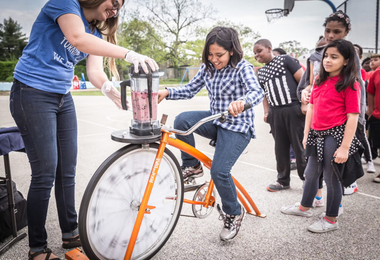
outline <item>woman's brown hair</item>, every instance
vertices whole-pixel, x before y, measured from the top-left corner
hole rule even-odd
[[[94,33],[95,27],[102,35],[106,37],[106,41],[115,45],[117,44],[117,39],[116,34],[118,23],[118,15],[116,18],[112,17],[103,22],[95,20],[90,22],[90,27]],[[82,8],[91,9],[95,9],[107,0],[77,0]],[[115,77],[120,78],[116,67],[115,59],[113,58],[107,57],[106,62],[110,70]],[[122,1],[124,5],[124,0]],[[120,9],[122,6],[120,4]]]

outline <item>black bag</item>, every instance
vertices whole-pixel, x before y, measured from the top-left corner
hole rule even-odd
[[[337,177],[343,187],[345,188],[349,186],[364,175],[363,166],[362,168],[361,159],[361,152],[359,151],[354,154],[348,157],[348,159],[345,163],[341,164],[339,164],[335,163],[334,158],[331,162],[332,168],[334,173]]]
[[[8,197],[7,188],[5,181],[1,181],[0,184],[0,241],[2,241],[8,237],[12,234],[11,213],[9,209]],[[15,207],[16,217],[17,231],[27,226],[27,205],[26,201],[21,193],[22,192],[17,191],[15,182],[12,181],[12,185],[14,194]]]

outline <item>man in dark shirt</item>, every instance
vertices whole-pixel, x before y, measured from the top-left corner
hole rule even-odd
[[[265,65],[258,73],[259,83],[265,91],[265,97],[263,101],[264,109],[264,121],[270,124],[273,137],[275,141],[275,152],[277,164],[277,181],[266,188],[273,192],[290,188],[290,175],[289,148],[291,143],[296,156],[298,174],[301,180],[304,180],[304,172],[306,164],[302,143],[305,117],[301,110],[299,101],[296,94],[298,83],[303,75],[303,71],[301,67],[293,58],[288,55],[284,55],[274,56],[272,52],[272,46],[269,40],[265,39],[261,39],[254,44],[254,51],[256,60],[261,63],[265,63]]]

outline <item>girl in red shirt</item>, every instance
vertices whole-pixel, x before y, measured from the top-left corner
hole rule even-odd
[[[321,69],[312,92],[306,118],[303,143],[308,161],[305,171],[305,184],[301,204],[297,204],[283,207],[281,211],[286,214],[309,217],[313,215],[310,209],[315,195],[318,189],[318,181],[321,173],[323,172],[327,188],[327,203],[325,215],[318,221],[308,227],[308,231],[319,233],[327,232],[338,228],[337,218],[343,192],[342,184],[332,170],[332,160],[339,165],[346,162],[348,157],[356,153],[362,145],[355,135],[360,109],[360,85],[356,81],[359,77],[355,61],[355,49],[349,41],[339,39],[329,43],[324,50]]]

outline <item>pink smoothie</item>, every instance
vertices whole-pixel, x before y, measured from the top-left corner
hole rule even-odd
[[[133,116],[134,120],[143,121],[150,121],[149,108],[148,92],[143,92],[141,93],[140,91],[134,92],[132,90],[132,100]],[[156,120],[157,118],[158,93],[156,92],[152,94],[152,120]]]

